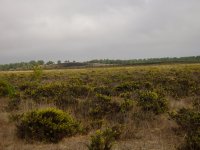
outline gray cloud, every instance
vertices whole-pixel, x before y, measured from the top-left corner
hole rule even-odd
[[[200,21],[199,17],[200,11],[200,0],[109,0],[34,0],[0,0],[0,63],[4,63],[20,61],[28,61],[32,59],[57,60],[57,59],[68,60],[78,60],[83,61],[98,58],[111,58],[115,59],[119,58],[124,59],[154,57],[181,56],[196,55],[200,55],[199,41],[200,37]]]

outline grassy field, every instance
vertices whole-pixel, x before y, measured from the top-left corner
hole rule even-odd
[[[18,71],[0,72],[0,150],[30,150],[34,149],[41,150],[85,150],[89,149],[86,145],[91,145],[92,139],[97,134],[96,131],[104,131],[109,128],[115,133],[117,132],[117,138],[113,136],[112,141],[113,144],[112,149],[117,150],[160,150],[191,149],[195,150],[199,149],[200,143],[200,85],[200,64],[174,64],[170,65],[157,65],[145,66],[95,68],[56,70],[46,70],[36,69],[33,71]],[[77,131],[76,134],[64,136],[59,142],[54,143],[28,135],[26,129],[19,131],[27,136],[23,137],[18,135],[19,125],[22,125],[22,121],[23,115],[35,110],[43,110],[46,108],[55,108],[68,113],[78,122],[81,127],[81,131]]]

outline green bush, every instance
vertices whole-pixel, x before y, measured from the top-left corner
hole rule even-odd
[[[151,82],[147,81],[146,80],[143,84],[144,88],[148,90],[152,90],[153,88],[153,84]]]
[[[97,130],[95,135],[92,135],[91,138],[91,142],[89,146],[88,144],[88,150],[111,150],[115,141],[118,139],[121,133],[119,129],[119,128],[114,127],[112,128],[107,128],[107,129],[103,131]]]
[[[73,84],[75,85],[68,85],[67,89],[69,94],[73,96],[74,97],[80,98],[85,97],[87,97],[89,94],[91,90],[91,88],[90,87],[85,85],[81,85],[77,84],[78,85]]]
[[[7,109],[6,107],[7,111],[19,110],[17,109],[19,109],[20,101],[21,103],[21,98],[20,93],[16,93],[12,95],[13,96],[9,98],[11,99],[9,99]]]
[[[42,76],[43,72],[43,69],[39,66],[34,66],[33,69],[32,79],[36,80],[40,80]]]
[[[140,92],[139,96],[139,100],[138,102],[139,106],[141,106],[144,111],[151,111],[156,114],[159,114],[167,112],[168,108],[168,102],[163,96],[156,93],[157,92],[146,91],[142,91],[144,92]]]
[[[13,86],[5,80],[0,80],[0,97],[8,96],[12,96],[15,92],[15,90]]]
[[[194,98],[193,102],[193,106],[195,110],[200,111],[200,97],[196,97],[198,98]]]
[[[120,110],[120,104],[111,100],[111,97],[99,94],[98,93],[93,101],[91,101],[90,112],[89,110],[90,115],[92,118],[96,118],[100,119],[107,115],[121,111]]]
[[[125,82],[123,83],[122,83],[119,85],[115,87],[115,91],[120,92],[125,92],[132,91],[138,89],[139,89],[139,87],[138,83],[132,82]]]
[[[39,85],[39,83],[37,82],[33,82],[23,81],[25,82],[20,82],[18,86],[19,90],[22,91],[31,90],[36,89]]]
[[[63,95],[63,93],[67,94],[67,86],[63,84],[57,83],[58,82],[54,83],[51,83],[45,84],[35,87],[35,89],[30,89],[30,93],[27,93],[33,98],[38,99],[43,97],[48,98],[54,98],[54,97]]]
[[[103,125],[105,121],[102,119],[93,119],[95,120],[91,120],[90,123],[90,127],[93,129],[100,129]]]
[[[184,145],[182,145],[180,149],[187,150],[199,150],[200,148],[200,112],[191,109],[187,109],[183,108],[184,109],[180,109],[177,113],[171,113],[171,117],[176,121],[179,126],[180,130],[182,130],[185,134],[186,132],[186,136],[185,140],[186,140]]]
[[[54,104],[60,109],[65,110],[65,109],[70,107],[73,106],[78,106],[79,104],[79,103],[78,99],[75,98],[69,95],[60,95],[56,97],[53,99]]]
[[[133,104],[134,104],[133,100],[127,99],[125,99],[123,103],[122,103],[120,107],[120,111],[124,113],[131,110],[133,108]]]
[[[131,92],[125,92],[123,93],[122,93],[118,96],[122,97],[120,98],[131,99],[132,95],[131,96]]]
[[[95,87],[94,90],[95,93],[99,94],[108,95],[106,96],[111,96],[113,91],[111,90],[113,89],[107,86],[98,86],[100,87]]]
[[[69,114],[57,109],[52,108],[49,108],[45,109],[37,110],[26,113],[23,114],[17,125],[17,135],[21,138],[29,141],[32,140],[47,142],[57,142],[59,141],[66,136],[71,136],[81,131],[80,124],[72,118]]]
[[[38,99],[42,97],[47,98],[56,98],[66,96],[64,97],[69,96],[74,97],[76,98],[89,96],[88,95],[90,91],[90,88],[88,86],[80,85],[70,85],[57,82],[52,82],[54,83],[50,83],[44,84],[39,86],[34,89],[27,90],[30,92],[25,92],[33,98]]]

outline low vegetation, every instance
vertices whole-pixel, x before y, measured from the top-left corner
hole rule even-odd
[[[97,130],[95,134],[91,136],[91,142],[89,146],[88,144],[88,150],[111,150],[113,146],[115,141],[118,139],[119,139],[120,134],[122,134],[116,129],[119,129],[114,127],[112,128],[108,128],[103,131],[99,130]]]
[[[198,150],[200,141],[199,117],[200,99],[200,64],[172,64],[170,65],[141,66],[129,67],[91,68],[83,69],[52,70],[50,71],[43,70],[40,66],[35,67],[33,71],[13,72],[0,72],[0,123],[1,127],[0,132],[3,138],[0,139],[0,149],[13,149],[13,145],[21,145],[20,149],[40,149],[35,143],[40,143],[41,148],[52,143],[56,143],[54,148],[65,150],[69,145],[69,149],[98,150],[125,149],[169,149]],[[25,147],[27,142],[31,148]],[[41,144],[46,142],[46,145]],[[81,147],[77,148],[79,144]]]
[[[22,114],[22,115],[18,121],[17,126],[17,133],[18,137],[19,137],[26,140],[33,140],[47,142],[57,142],[61,140],[63,138],[67,136],[71,136],[76,134],[80,132],[81,130],[80,124],[76,121],[67,113],[63,112],[63,111],[51,108],[47,108],[49,109],[45,109],[37,110],[33,111]]]
[[[180,149],[187,150],[196,150],[200,149],[200,111],[194,111],[196,110],[182,108],[177,112],[171,114],[171,117],[176,121],[179,126],[179,130],[186,134],[185,139],[185,143],[182,145],[181,145]]]

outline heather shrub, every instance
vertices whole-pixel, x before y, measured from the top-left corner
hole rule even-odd
[[[7,107],[6,106],[7,111],[9,111],[18,110],[19,108],[20,103],[21,101],[21,97],[20,93],[17,93],[16,91],[16,93],[12,95],[13,96],[9,98],[11,99],[9,99]]]
[[[125,99],[121,105],[120,107],[120,111],[124,113],[131,110],[132,109],[134,104],[133,100],[127,99]]]
[[[103,126],[104,122],[104,120],[102,119],[93,119],[95,120],[91,120],[90,125],[91,128],[94,129],[99,129]]]
[[[34,140],[38,141],[47,142],[57,142],[61,140],[63,138],[67,136],[71,136],[81,131],[81,128],[79,123],[72,118],[69,114],[57,109],[52,108],[49,108],[45,109],[35,110],[30,112],[24,113],[17,123],[17,136],[21,138],[30,141]]]
[[[200,111],[200,97],[196,97],[198,98],[194,98],[193,102],[193,106],[195,110]]]
[[[111,96],[113,91],[111,90],[113,89],[107,86],[98,86],[100,87],[95,87],[94,90],[95,93],[104,95]]]
[[[12,96],[15,92],[15,90],[13,86],[5,80],[0,80],[0,97],[8,96]]]
[[[59,83],[47,83],[49,84],[44,84],[39,86],[34,89],[30,89],[31,91],[30,93],[31,97],[36,98],[36,99],[39,98],[43,97],[48,98],[53,98],[57,96],[59,96],[64,93],[67,94],[67,89],[66,85]]]
[[[153,88],[153,84],[151,82],[145,81],[143,84],[144,88],[148,90],[152,90]]]
[[[115,113],[120,111],[120,104],[116,102],[114,102],[112,101],[110,96],[103,95],[99,94],[98,93],[93,101],[91,101],[90,111],[89,112],[91,117],[94,118],[98,118],[98,119],[110,114]]]
[[[43,73],[43,69],[39,66],[34,66],[33,68],[32,79],[37,80],[39,81],[41,78]]]
[[[103,131],[99,130],[96,131],[96,134],[91,136],[91,142],[89,146],[88,144],[88,150],[111,150],[115,141],[119,138],[121,134],[121,130],[118,129],[120,128],[114,127],[112,128],[107,128],[107,129]]]
[[[139,93],[139,99],[138,103],[141,107],[143,111],[151,111],[156,114],[159,114],[164,113],[168,111],[168,101],[162,96],[164,95],[161,95],[155,92],[147,91],[143,91]]]
[[[178,112],[174,113],[171,113],[171,118],[175,120],[179,126],[179,129],[185,133],[184,135],[186,136],[185,139],[185,143],[182,145],[181,145],[180,149],[185,150],[199,150],[200,148],[200,112],[195,110],[182,108]]]
[[[41,85],[36,88],[32,90],[32,94],[31,96],[35,98],[42,97],[50,98],[54,98],[59,97],[64,95],[65,96],[69,96],[69,95],[73,97],[79,98],[80,97],[84,97],[88,96],[88,95],[90,91],[90,87],[84,85],[74,84],[67,84],[56,82],[52,82],[54,83],[49,83]]]
[[[74,97],[75,97],[79,98],[86,97],[90,94],[91,90],[92,89],[88,86],[79,84],[71,84],[73,85],[68,85],[67,89],[69,94],[73,96]]]
[[[132,97],[132,93],[130,92],[126,92],[122,93],[119,95],[121,98],[130,99]]]
[[[139,87],[138,83],[132,82],[125,82],[123,83],[122,83],[119,85],[115,87],[115,91],[120,92],[125,92],[132,91],[138,89],[139,89]]]

